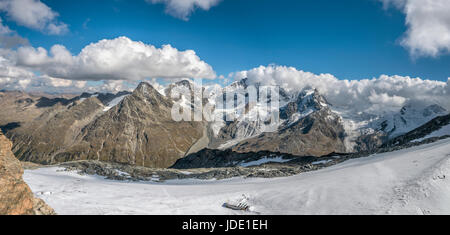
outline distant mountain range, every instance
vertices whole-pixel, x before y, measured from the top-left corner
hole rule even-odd
[[[194,107],[197,97],[195,91],[197,85],[189,81],[182,81],[168,85],[164,90],[157,90],[149,84],[144,82],[139,85],[133,93],[123,92],[115,94],[84,94],[77,96],[36,95],[20,92],[4,91],[0,92],[0,105],[5,111],[0,114],[0,126],[3,131],[14,143],[13,150],[18,159],[46,164],[78,160],[95,160],[113,162],[148,167],[166,168],[172,166],[177,160],[204,149],[230,150],[237,153],[260,152],[276,152],[298,156],[313,156],[318,157],[332,153],[347,153],[373,149],[384,145],[424,138],[449,125],[448,111],[436,104],[420,105],[408,104],[397,112],[386,112],[382,115],[361,114],[345,115],[338,107],[334,107],[315,88],[290,93],[280,88],[279,101],[280,107],[278,111],[280,120],[274,124],[272,132],[264,132],[268,116],[260,115],[256,118],[247,118],[255,113],[270,113],[266,105],[272,97],[260,97],[255,101],[234,99],[234,104],[231,108],[217,107],[213,110],[213,116],[220,117],[213,122],[173,121],[171,114],[173,103],[178,102],[187,107]],[[200,103],[204,106],[208,103],[216,104],[228,95],[247,97],[248,80],[244,79],[226,87],[212,86],[204,86],[199,89],[210,92],[210,97],[202,98]],[[191,92],[191,100],[170,97],[173,90],[187,90]],[[234,121],[223,120],[223,116],[243,112],[249,115],[238,115]]]

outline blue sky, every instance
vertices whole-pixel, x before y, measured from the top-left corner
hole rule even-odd
[[[19,26],[7,20],[8,25],[30,41],[33,46],[42,46],[47,49],[56,44],[62,44],[75,54],[88,44],[102,39],[123,36],[157,46],[169,44],[180,50],[191,49],[196,51],[200,58],[210,64],[219,75],[227,75],[231,72],[250,69],[257,66],[272,64],[285,65],[316,73],[330,73],[342,79],[357,79],[377,77],[382,74],[411,76],[444,81],[450,76],[450,56],[444,55],[437,58],[425,58],[413,59],[398,41],[406,30],[405,17],[402,12],[395,9],[383,10],[381,2],[373,0],[345,0],[341,1],[315,0],[294,1],[290,0],[225,0],[208,11],[196,10],[188,21],[180,20],[165,13],[163,4],[149,4],[142,0],[95,0],[62,1],[58,0],[44,0],[43,2],[60,14],[59,19],[69,25],[70,32],[64,35],[51,36],[29,28]]]

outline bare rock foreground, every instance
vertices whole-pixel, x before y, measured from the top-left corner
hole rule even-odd
[[[35,198],[28,185],[22,180],[23,169],[19,161],[16,159],[11,151],[12,144],[0,131],[0,215],[54,215],[55,211],[46,204],[41,199]]]

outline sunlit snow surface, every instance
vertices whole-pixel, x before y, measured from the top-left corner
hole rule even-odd
[[[73,172],[57,172],[58,168],[44,168],[36,170],[27,170],[23,177],[37,196],[43,199],[60,214],[219,214],[248,213],[233,211],[222,207],[223,203],[246,199],[251,208],[251,213],[272,214],[450,214],[450,139],[434,143],[390,153],[375,155],[367,158],[355,159],[321,170],[285,178],[265,179],[245,179],[239,178],[218,181],[214,180],[203,181],[199,180],[175,180],[162,183],[134,182],[123,182],[107,180],[97,176],[80,176]]]

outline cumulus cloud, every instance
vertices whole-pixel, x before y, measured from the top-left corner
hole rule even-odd
[[[0,62],[0,90],[15,90],[31,92],[63,93],[102,92],[115,93],[120,91],[132,89],[136,85],[128,86],[126,81],[105,81],[97,82],[94,84],[90,84],[86,81],[79,81],[55,78],[45,75],[39,76],[27,70],[12,66],[5,66],[3,58]]]
[[[24,47],[18,48],[15,58],[17,65],[37,70],[42,73],[52,77],[74,80],[141,80],[149,78],[155,78],[174,79],[182,77],[197,78],[206,78],[211,79],[216,77],[215,73],[210,65],[201,60],[193,50],[180,51],[168,45],[159,48],[139,42],[133,41],[126,37],[121,37],[111,40],[104,40],[88,45],[77,55],[72,55],[64,46],[58,45],[53,46],[48,52],[45,48]]]
[[[57,20],[59,14],[43,3],[39,0],[0,0],[0,11],[6,12],[9,18],[14,21],[20,25],[54,35],[58,35],[66,33],[68,30],[68,26],[64,23]]]
[[[106,80],[108,81],[103,81],[103,83],[97,87],[90,87],[89,90],[92,91],[97,91],[106,92],[115,93],[126,90],[130,90],[130,86],[127,83],[127,81],[121,80]]]
[[[350,110],[356,113],[360,112],[364,112],[376,114],[381,111],[397,110],[409,103],[426,104],[436,103],[450,110],[450,80],[446,82],[435,81],[401,76],[391,76],[383,75],[378,78],[358,80],[341,80],[330,74],[315,74],[298,70],[294,67],[278,66],[273,65],[269,66],[262,66],[246,71],[237,72],[233,75],[235,79],[248,78],[249,84],[278,85],[288,91],[294,92],[312,88],[318,89],[328,100],[334,107]]]
[[[208,10],[212,7],[218,5],[221,0],[145,0],[149,3],[155,4],[162,3],[166,5],[166,13],[171,15],[177,18],[179,18],[187,21],[196,8],[199,8],[207,11]]]
[[[25,69],[20,68],[15,66],[6,58],[0,55],[0,89],[22,89],[26,87],[31,81],[35,75],[31,72]]]
[[[403,11],[406,15],[406,25],[409,28],[401,40],[402,45],[409,50],[410,54],[414,57],[419,57],[423,56],[434,57],[450,52],[450,1],[446,0],[379,0],[382,1],[385,7],[393,6]]]
[[[0,48],[0,89],[34,91],[59,92],[115,92],[132,89],[137,86],[139,81],[151,78],[158,78],[175,81],[181,78],[216,78],[215,73],[211,66],[201,60],[193,50],[181,51],[168,45],[159,48],[139,42],[133,41],[125,37],[122,37],[110,40],[104,40],[88,45],[77,55],[72,55],[63,45],[55,45],[49,50],[40,47],[36,48],[29,46],[20,47],[16,49]]]
[[[12,63],[7,56],[9,53],[4,50],[0,50],[0,89],[15,90],[39,91],[54,92],[77,92],[82,90],[85,88],[86,82],[84,81],[75,81],[55,78],[45,75],[39,76],[28,69],[19,67]]]

